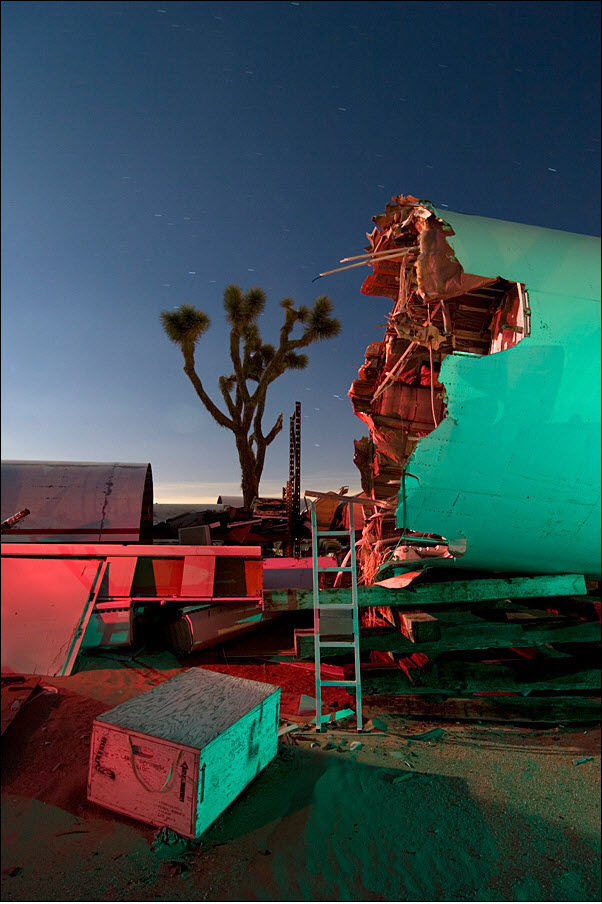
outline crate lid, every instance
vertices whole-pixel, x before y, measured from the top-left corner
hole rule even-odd
[[[96,718],[96,722],[111,724],[125,729],[196,748],[202,748],[281,689],[272,685],[198,668],[192,668],[139,696],[123,703]]]

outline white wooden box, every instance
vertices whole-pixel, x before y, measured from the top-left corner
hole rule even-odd
[[[277,753],[280,688],[198,668],[193,668],[98,717],[93,724],[88,780],[88,800],[123,814],[157,826],[166,826],[188,838],[199,837]]]

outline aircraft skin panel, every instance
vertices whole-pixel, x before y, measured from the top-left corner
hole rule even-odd
[[[448,244],[452,247],[465,272],[502,276],[507,280],[525,283],[530,294],[536,290],[561,296],[587,298],[600,303],[600,238],[523,224],[463,214],[445,210],[435,210],[435,214],[451,226],[455,234],[446,236]]]
[[[586,236],[446,212],[437,212],[456,232],[447,238],[465,272],[499,276],[526,286],[531,311],[530,334],[512,348],[479,357],[449,354],[442,363],[439,379],[445,388],[447,415],[434,430],[420,440],[407,466],[406,493],[406,524],[414,531],[439,534],[455,545],[466,540],[466,551],[455,563],[464,568],[537,573],[578,572],[594,576],[600,574],[600,240]],[[401,494],[396,523],[403,527]]]

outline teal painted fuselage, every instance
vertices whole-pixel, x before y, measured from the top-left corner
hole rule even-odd
[[[451,543],[466,541],[466,552],[455,560],[458,567],[508,572],[600,574],[600,242],[597,238],[437,210],[437,215],[454,229],[447,239],[465,273],[496,276],[525,285],[531,310],[530,334],[510,349],[480,356],[447,354],[438,377],[445,388],[447,415],[434,430],[420,440],[406,468],[416,479],[406,478],[405,519],[411,530],[439,534]],[[401,528],[403,516],[401,498],[396,519]]]

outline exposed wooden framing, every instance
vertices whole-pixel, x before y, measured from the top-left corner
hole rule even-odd
[[[377,400],[396,375],[401,372],[402,366],[417,346],[417,342],[411,342],[391,370],[384,374],[382,381],[375,391],[372,398],[372,404]]]
[[[322,272],[317,276],[323,277],[354,268],[373,264],[381,261],[386,262],[393,262],[398,259],[402,259],[410,253],[418,250],[414,248],[401,248],[399,249],[392,249],[389,251],[368,255],[363,259],[354,263],[348,263],[343,266]]]

